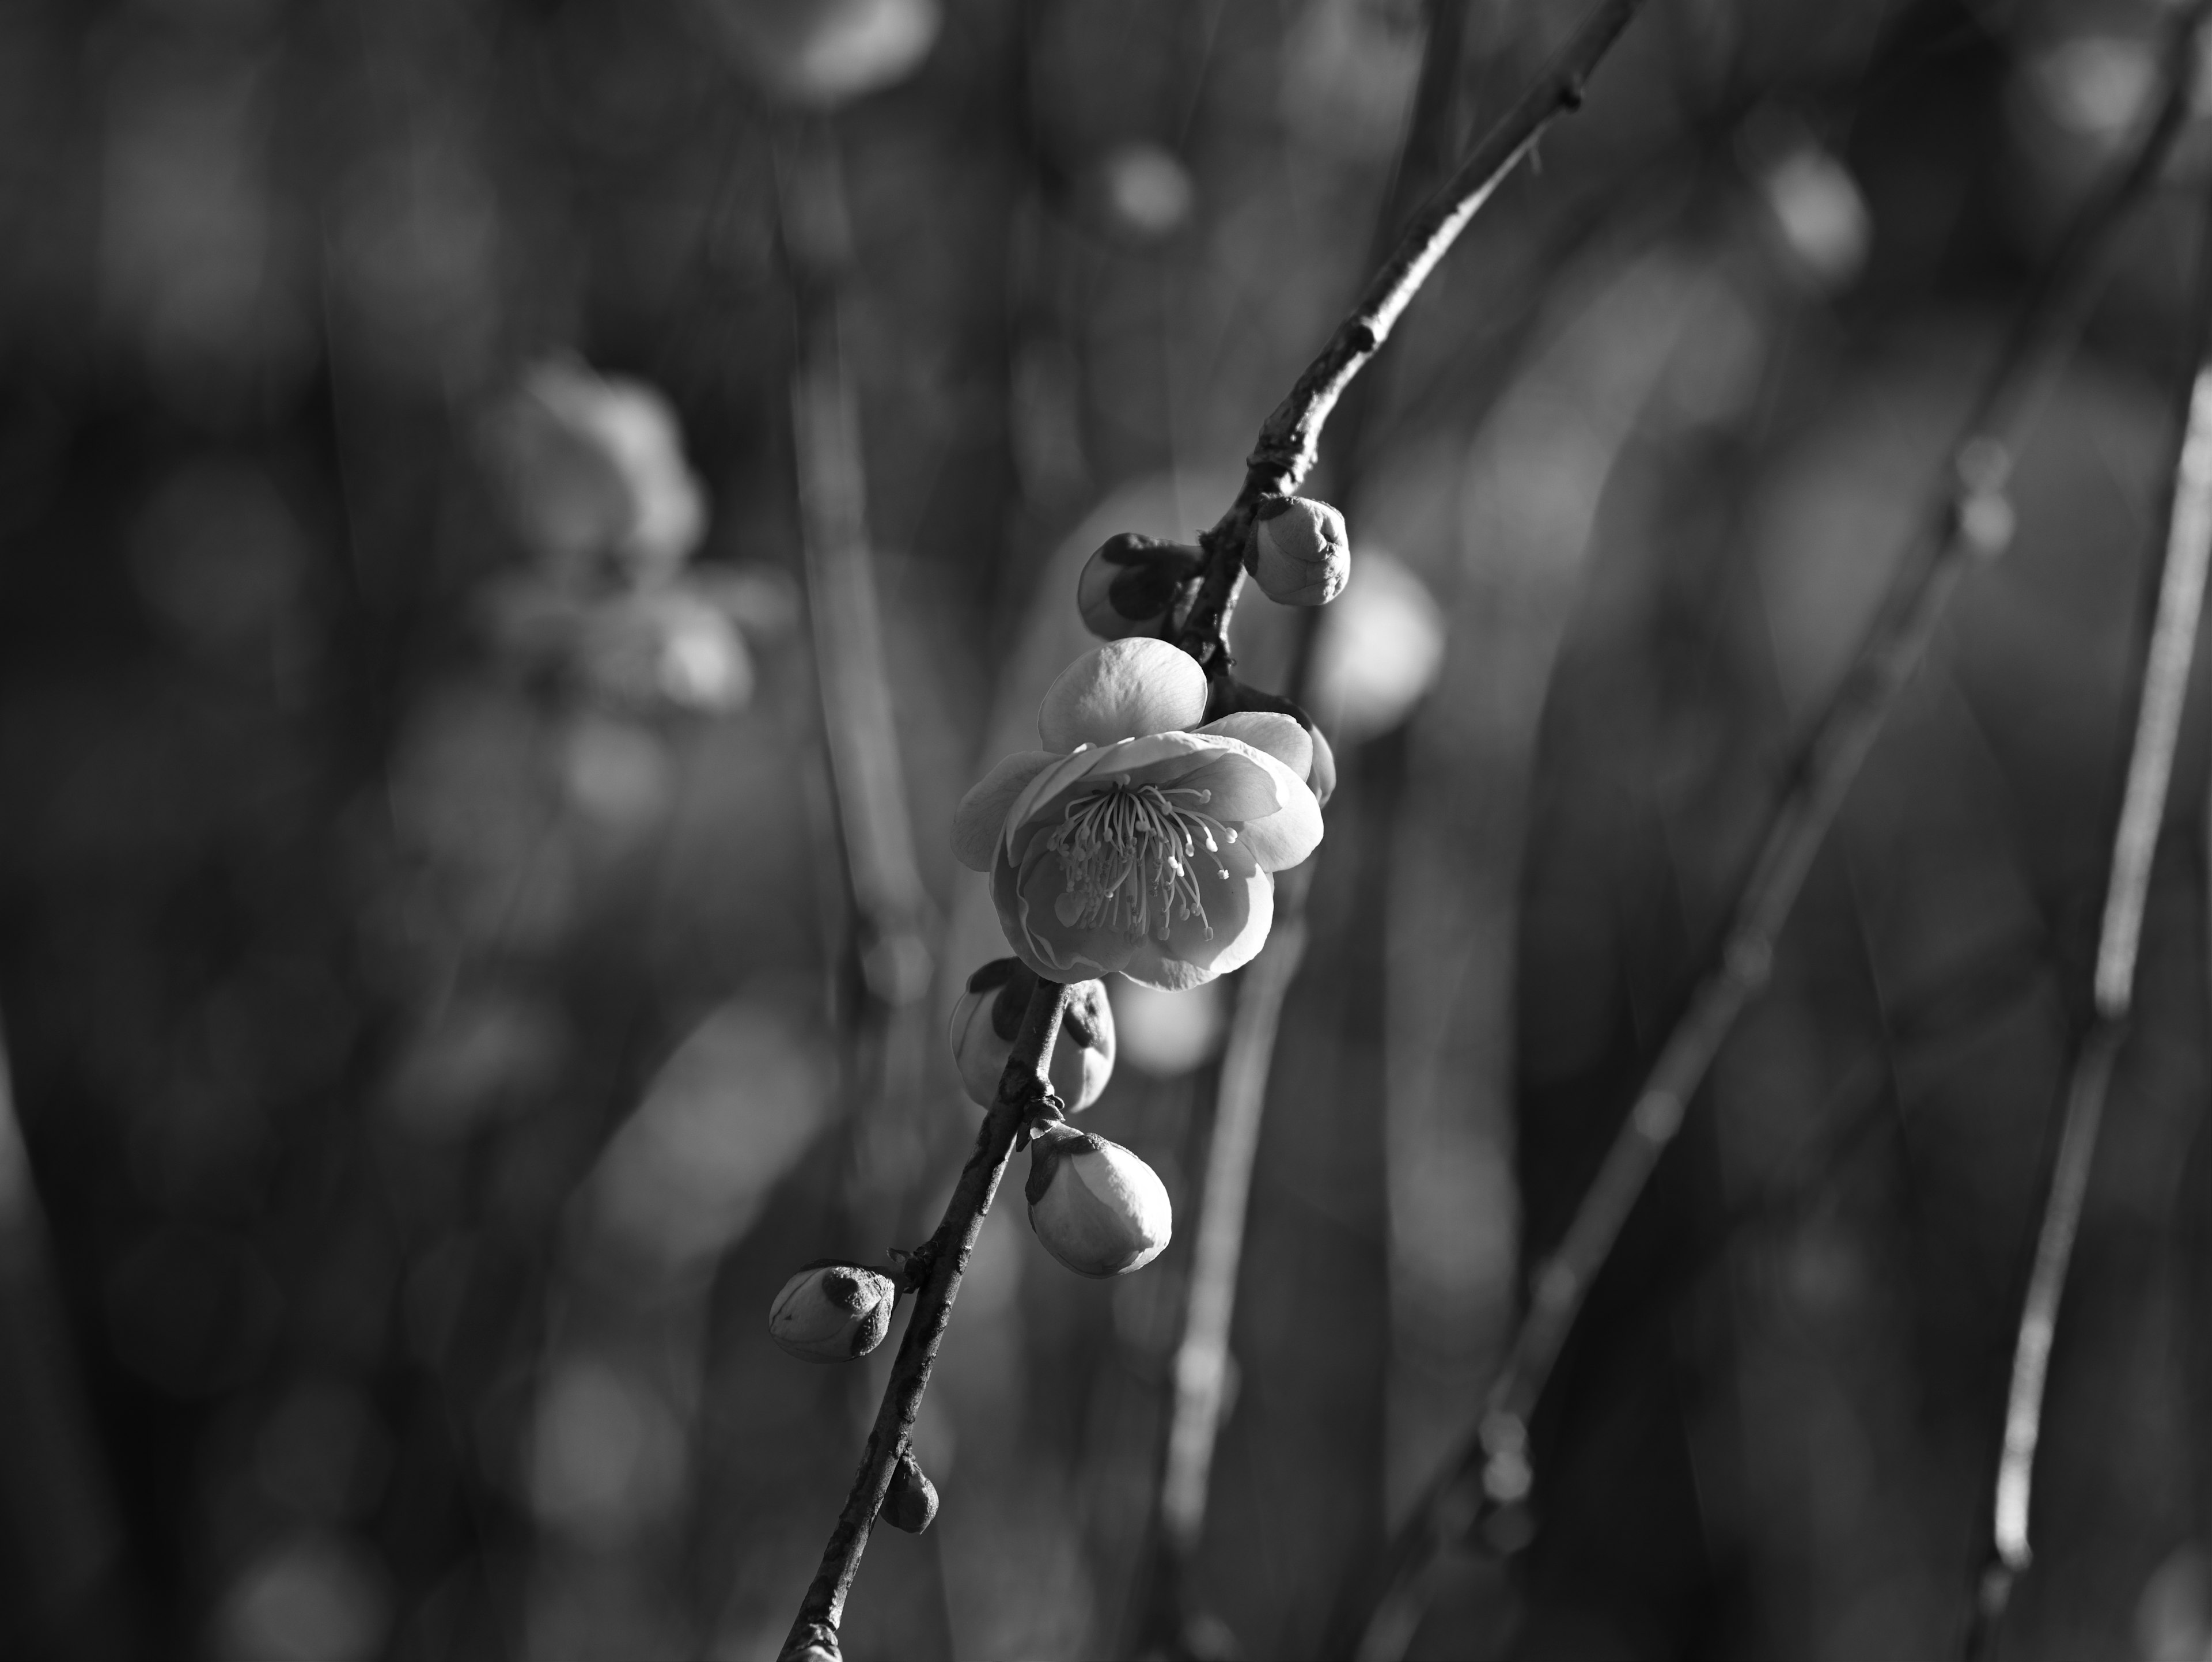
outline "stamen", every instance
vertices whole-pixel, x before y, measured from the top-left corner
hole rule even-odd
[[[1054,913],[1064,926],[1106,928],[1166,940],[1173,922],[1195,916],[1212,939],[1195,864],[1201,844],[1221,880],[1231,874],[1218,857],[1222,847],[1237,840],[1236,831],[1200,811],[1211,802],[1212,792],[1193,788],[1137,785],[1115,779],[1102,792],[1071,802],[1046,843],[1061,859],[1066,889],[1055,901]]]

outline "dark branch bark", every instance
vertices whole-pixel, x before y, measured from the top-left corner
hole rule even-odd
[[[1069,995],[1065,985],[1042,982],[1030,1000],[997,1094],[937,1230],[908,1261],[908,1271],[920,1282],[904,1335],[857,1474],[782,1651],[787,1659],[804,1656],[811,1645],[836,1657],[842,1611],[900,1455],[906,1448],[968,1261],[1010,1159],[1030,1121],[1053,1102],[1048,1071]]]
[[[1255,509],[1265,497],[1294,492],[1315,465],[1322,429],[1346,387],[1382,347],[1412,300],[1475,214],[1553,122],[1581,107],[1585,83],[1644,0],[1601,0],[1558,55],[1508,113],[1486,133],[1449,179],[1419,209],[1348,315],[1263,425],[1238,495],[1215,525],[1200,538],[1209,560],[1200,590],[1177,634],[1177,642],[1216,675],[1227,673],[1225,630],[1239,588]]]

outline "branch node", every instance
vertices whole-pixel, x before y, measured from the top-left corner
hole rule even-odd
[[[901,1294],[909,1294],[919,1291],[927,1280],[938,1257],[936,1242],[933,1239],[912,1250],[894,1246],[889,1249],[892,1279]]]

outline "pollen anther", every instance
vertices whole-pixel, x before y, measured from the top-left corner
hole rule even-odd
[[[1200,811],[1212,800],[1210,790],[1132,783],[1115,779],[1103,790],[1070,803],[1046,844],[1060,857],[1066,888],[1055,900],[1054,913],[1063,926],[1105,928],[1166,941],[1173,922],[1194,916],[1212,939],[1195,865],[1201,846],[1222,880],[1231,874],[1218,857],[1224,844],[1236,842],[1236,831]]]

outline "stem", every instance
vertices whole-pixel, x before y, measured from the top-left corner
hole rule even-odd
[[[1436,1476],[1385,1555],[1385,1584],[1371,1609],[1362,1659],[1395,1657],[1403,1643],[1387,1644],[1376,1616],[1399,1608],[1439,1548],[1470,1522],[1475,1507],[1460,1491],[1479,1470],[1484,1507],[1517,1506],[1532,1486],[1527,1425],[1593,1281],[1736,1018],[1769,980],[1776,941],[1857,770],[1923,655],[1952,593],[1973,563],[1998,557],[2010,539],[2012,514],[2005,493],[2012,451],[2061,349],[2080,329],[2112,233],[2152,187],[2187,114],[2191,48],[2209,3],[2197,0],[2177,21],[2158,109],[2122,163],[2081,212],[2040,274],[1974,405],[1919,542],[1798,758],[1717,947],[1647,1077],[1558,1249],[1534,1271],[1529,1306],[1472,1439]]]
[[[2136,695],[2134,733],[2111,860],[2094,978],[2094,1019],[2076,1055],[2015,1342],[1992,1507],[1990,1553],[1979,1580],[1965,1647],[1969,1657],[1989,1651],[2014,1581],[2033,1559],[2028,1528],[2035,1455],[2039,1440],[2050,1353],[2078,1232],[2114,1065],[2126,1035],[2136,973],[2142,917],[2168,792],[2212,555],[2212,211],[2199,246],[2200,289],[2194,372],[2176,459],[2153,625]]]
[[[1207,1160],[1183,1330],[1173,1367],[1175,1393],[1159,1500],[1162,1545],[1167,1554],[1186,1564],[1196,1549],[1205,1516],[1210,1469],[1219,1421],[1249,1189],[1282,1003],[1303,960],[1308,934],[1300,907],[1287,907],[1258,958],[1243,977],[1225,1048]]]
[[[779,218],[799,309],[798,359],[793,375],[793,427],[808,599],[828,751],[853,898],[861,932],[860,966],[870,993],[889,1007],[913,1004],[927,992],[930,959],[921,927],[927,907],[904,788],[866,518],[866,478],[857,411],[841,342],[842,291],[852,258],[841,169],[831,133],[801,130],[780,171]]]
[[[1472,218],[1555,120],[1582,107],[1584,84],[1644,0],[1601,0],[1514,107],[1480,141],[1452,176],[1419,209],[1348,315],[1263,425],[1238,495],[1215,525],[1200,537],[1209,560],[1196,597],[1177,634],[1177,643],[1217,675],[1225,675],[1230,663],[1224,633],[1243,577],[1243,563],[1257,508],[1265,497],[1294,492],[1316,464],[1320,432],[1345,388],[1379,350],[1414,296]]]
[[[1047,1073],[1069,996],[1060,983],[1040,983],[1029,1004],[994,1103],[938,1227],[911,1260],[921,1283],[859,1470],[781,1655],[795,1660],[813,1646],[833,1658],[840,1654],[836,1635],[844,1605],[900,1453],[905,1451],[969,1258],[1012,1152],[1033,1117],[1055,1105]]]

